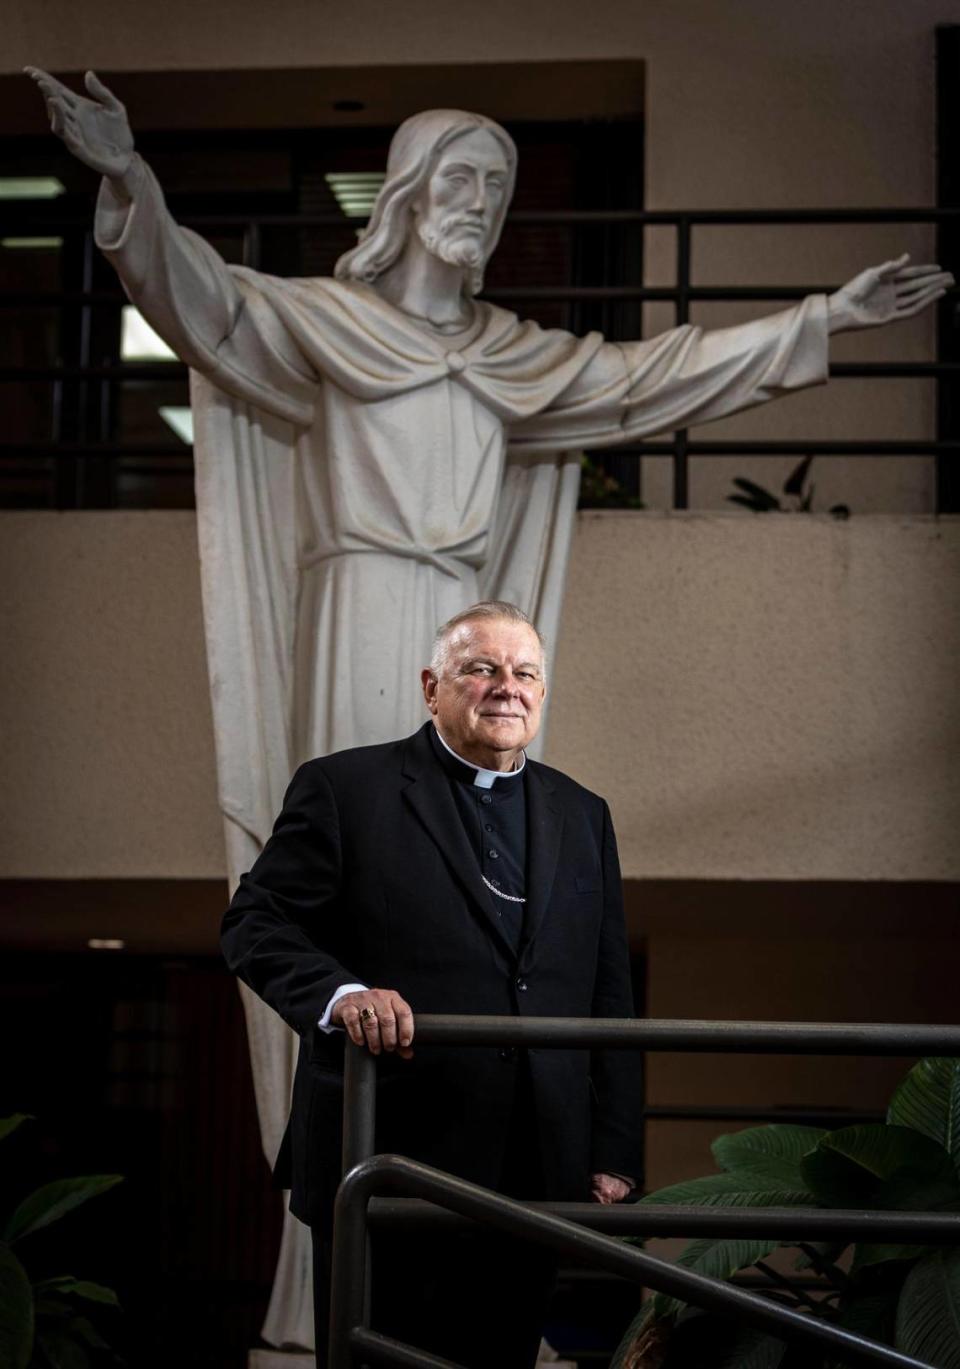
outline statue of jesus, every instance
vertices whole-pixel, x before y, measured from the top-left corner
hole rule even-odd
[[[518,165],[510,135],[490,118],[454,110],[429,110],[406,120],[393,137],[384,184],[358,245],[339,259],[333,279],[283,279],[225,263],[203,239],[173,222],[153,174],[137,153],[123,104],[90,72],[82,96],[38,69],[27,68],[45,98],[53,130],[82,162],[103,175],[94,231],[134,304],[192,371],[202,578],[221,799],[232,880],[249,867],[266,838],[294,766],[309,757],[407,734],[422,720],[415,683],[437,624],[484,597],[512,600],[542,626],[556,625],[580,471],[575,449],[608,447],[721,417],[827,378],[829,334],[909,317],[943,295],[953,279],[935,266],[910,266],[906,257],[868,269],[831,296],[817,295],[767,318],[708,332],[686,323],[650,340],[620,342],[546,329],[478,298],[511,198]],[[251,997],[247,1009],[265,1150],[273,1158],[286,1114],[293,1055],[263,1006]],[[296,1339],[277,1322],[267,1339]]]

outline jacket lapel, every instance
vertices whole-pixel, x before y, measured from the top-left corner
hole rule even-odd
[[[515,958],[515,951],[503,931],[492,905],[491,897],[482,880],[476,853],[472,850],[448,782],[434,755],[426,728],[434,724],[429,723],[406,742],[403,760],[403,774],[411,781],[403,791],[403,797],[410,805],[439,848],[453,876],[466,893],[470,901],[512,963]]]
[[[539,931],[548,907],[556,874],[561,847],[564,818],[562,809],[556,798],[552,784],[535,762],[528,761],[526,788],[527,810],[527,895],[521,953],[521,960],[526,956]]]

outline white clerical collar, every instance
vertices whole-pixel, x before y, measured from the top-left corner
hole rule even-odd
[[[525,764],[525,753],[521,750],[519,763],[512,771],[503,772],[486,769],[466,760],[457,753],[447,744],[438,728],[434,725],[435,734],[447,752],[460,763],[475,771],[473,786],[485,789],[491,789],[497,780],[513,779],[522,774]]]

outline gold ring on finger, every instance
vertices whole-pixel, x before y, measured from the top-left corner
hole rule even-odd
[[[359,1014],[360,1020],[366,1023],[371,1020],[376,1021],[377,1017],[376,1011],[373,1007],[366,1005],[361,1009]]]

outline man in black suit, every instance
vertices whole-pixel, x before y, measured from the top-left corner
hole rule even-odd
[[[240,886],[224,919],[223,946],[228,964],[302,1037],[290,1123],[278,1163],[278,1179],[292,1188],[291,1211],[314,1228],[320,1310],[330,1209],[337,1182],[344,1033],[380,1056],[377,1144],[517,1197],[615,1202],[626,1196],[638,1171],[640,1095],[631,1053],[436,1047],[414,1049],[415,1013],[630,1017],[633,1007],[616,845],[607,804],[562,773],[526,759],[524,749],[537,733],[545,690],[544,646],[531,622],[511,604],[487,603],[470,607],[439,629],[433,660],[420,676],[431,719],[411,738],[310,760],[294,776],[271,839]],[[528,1368],[535,1358],[548,1266],[505,1240],[468,1242],[446,1251],[399,1236],[374,1251],[375,1325],[469,1365]]]

